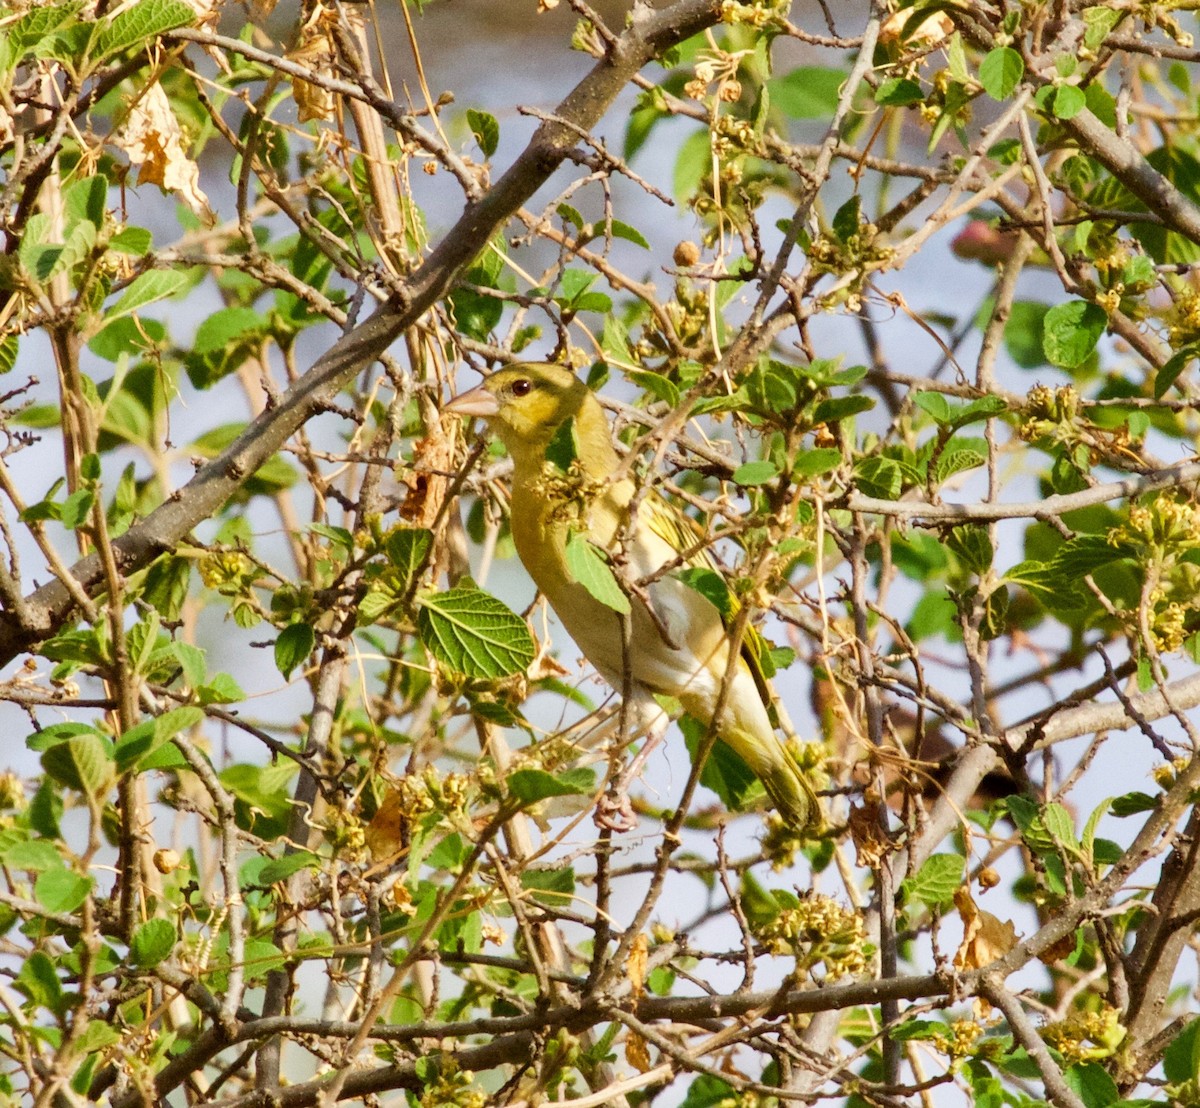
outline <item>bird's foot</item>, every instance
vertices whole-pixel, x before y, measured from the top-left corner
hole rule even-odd
[[[624,788],[619,787],[609,791],[598,801],[594,815],[594,822],[599,828],[618,833],[625,833],[635,829],[639,822]]]

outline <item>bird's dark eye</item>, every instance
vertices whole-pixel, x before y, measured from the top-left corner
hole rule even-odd
[[[521,378],[513,382],[511,386],[511,391],[514,396],[523,397],[529,394],[532,388],[532,382],[528,379]]]

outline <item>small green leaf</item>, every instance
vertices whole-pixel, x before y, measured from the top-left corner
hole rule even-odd
[[[762,485],[774,480],[778,475],[778,470],[772,462],[761,460],[746,463],[738,467],[732,475],[732,480],[739,485],[750,487]]]
[[[649,250],[650,244],[643,234],[633,226],[615,219],[611,221],[611,232],[614,237],[623,239],[643,248]]]
[[[767,85],[772,104],[789,117],[795,119],[825,119],[835,110],[846,75],[842,70],[820,67],[803,66],[796,69],[782,77],[770,80]]]
[[[274,649],[275,664],[285,679],[290,677],[292,671],[309,657],[315,644],[315,633],[309,624],[302,622],[295,622],[286,627],[278,636]]]
[[[194,706],[183,706],[168,711],[157,717],[145,720],[133,726],[119,738],[114,748],[114,759],[117,771],[122,774],[140,768],[143,761],[148,758],[177,735],[196,726],[204,717],[203,710]]]
[[[95,502],[95,494],[93,489],[87,488],[81,488],[72,493],[63,501],[59,518],[65,528],[71,531],[77,530],[84,522],[90,513]]]
[[[908,78],[890,78],[880,83],[874,94],[875,101],[879,106],[896,107],[904,107],[923,102],[926,98],[926,93],[917,82]]]
[[[1076,1093],[1086,1108],[1110,1108],[1120,1100],[1120,1094],[1114,1080],[1102,1066],[1094,1062],[1086,1062],[1073,1065],[1063,1071],[1063,1076],[1067,1085]]]
[[[51,912],[68,913],[73,912],[83,904],[92,888],[93,882],[91,878],[74,872],[60,865],[46,870],[39,875],[34,885],[34,896],[38,903]]]
[[[572,795],[589,795],[595,790],[595,772],[587,767],[579,767],[552,774],[540,769],[528,768],[515,771],[509,775],[506,781],[509,793],[524,804],[530,804],[552,797]]]
[[[918,899],[930,907],[939,907],[950,903],[956,890],[963,884],[964,860],[960,855],[942,853],[931,855],[916,874],[903,882],[903,887],[908,897]]]
[[[1084,47],[1090,51],[1096,51],[1120,20],[1126,16],[1127,12],[1105,5],[1098,5],[1084,9],[1083,18],[1085,28],[1084,37]],[[1189,88],[1183,91],[1190,96],[1190,81]]]
[[[474,109],[468,109],[466,113],[467,122],[476,141],[484,155],[489,158],[494,155],[498,146],[499,136],[499,126],[495,117],[489,113]]]
[[[1067,369],[1076,368],[1086,360],[1096,347],[1108,324],[1107,314],[1097,305],[1081,300],[1074,300],[1051,308],[1045,315],[1043,346],[1048,361],[1053,365]]]
[[[704,566],[683,568],[674,574],[688,586],[709,600],[721,615],[723,621],[728,622],[735,614],[736,606],[724,577],[714,569]]]
[[[41,758],[42,766],[51,777],[68,787],[94,797],[106,791],[113,781],[114,769],[111,753],[111,745],[97,735],[91,734],[80,734],[46,749]]]
[[[859,231],[861,216],[861,198],[855,194],[838,208],[833,217],[831,225],[831,229],[840,242],[846,243]]]
[[[522,871],[520,878],[522,888],[527,891],[533,900],[549,906],[561,908],[573,903],[576,895],[576,876],[573,867],[568,866],[550,869],[526,869]]]
[[[112,20],[96,37],[93,54],[98,58],[102,59],[126,49],[141,44],[154,37],[174,29],[194,22],[196,15],[192,8],[179,0],[144,0],[132,7],[120,12]]]
[[[970,572],[981,576],[991,567],[994,557],[993,545],[984,526],[976,524],[964,524],[953,528],[948,536],[946,544]]]
[[[1043,808],[1042,819],[1048,833],[1061,845],[1074,851],[1077,847],[1073,819],[1064,807],[1057,803],[1050,803]]]
[[[193,354],[224,353],[233,343],[251,341],[267,329],[267,319],[252,309],[245,307],[229,307],[210,314],[198,327],[192,346]]]
[[[191,282],[187,274],[177,271],[150,271],[142,274],[133,281],[114,305],[105,314],[106,321],[110,323],[121,316],[129,315],[154,302],[171,297],[182,291]]]
[[[385,551],[391,564],[397,571],[406,588],[412,581],[414,576],[426,561],[432,544],[432,534],[428,529],[399,527],[388,534],[385,541]]]
[[[792,473],[793,478],[805,478],[819,476],[836,468],[842,461],[842,454],[839,449],[830,447],[822,447],[800,452],[796,457],[793,464]]]
[[[914,405],[927,413],[940,425],[948,425],[952,422],[955,412],[953,407],[941,392],[923,391],[914,394],[912,398]]]
[[[417,626],[421,641],[437,661],[449,670],[471,677],[486,679],[505,677],[524,671],[535,657],[535,645],[526,623],[499,600],[474,586],[462,586],[443,592],[424,592],[418,596]]]
[[[575,427],[574,417],[569,417],[556,429],[545,450],[545,458],[564,473],[568,472],[571,466],[579,457],[580,446]]]
[[[1192,1019],[1172,1041],[1167,1048],[1163,1058],[1163,1071],[1167,1080],[1175,1084],[1182,1084],[1188,1082],[1200,1082],[1200,1019]]]
[[[1141,792],[1132,792],[1113,798],[1111,810],[1114,817],[1119,818],[1126,818],[1130,816],[1157,809],[1160,802],[1159,797]]]
[[[865,496],[896,501],[902,489],[902,474],[900,466],[893,459],[882,457],[868,457],[860,461],[855,467],[856,485]]]
[[[980,82],[989,96],[996,100],[1004,100],[1009,97],[1023,76],[1025,71],[1023,59],[1017,51],[1009,47],[999,47],[990,51],[981,62],[979,73]]]
[[[1063,85],[1057,88],[1053,98],[1053,115],[1058,119],[1064,121],[1070,120],[1086,107],[1086,93],[1078,87],[1073,85]]]
[[[1191,362],[1200,357],[1200,344],[1193,343],[1183,347],[1170,357],[1156,373],[1154,385],[1154,399],[1161,399],[1187,368]]]
[[[631,611],[629,600],[621,588],[604,553],[582,534],[573,532],[568,538],[565,555],[567,569],[574,580],[580,584],[598,601],[615,612],[624,615]]]
[[[151,968],[159,964],[169,957],[174,948],[177,937],[175,925],[163,918],[154,918],[140,925],[135,932],[130,943],[130,955],[133,962],[141,968]]]
[[[269,860],[257,873],[257,884],[269,885],[286,880],[294,874],[305,868],[317,869],[321,861],[317,855],[307,850],[298,850],[276,859]]]

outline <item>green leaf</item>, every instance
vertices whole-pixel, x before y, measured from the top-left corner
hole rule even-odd
[[[858,233],[861,219],[861,199],[858,194],[854,194],[838,208],[833,217],[831,224],[831,229],[838,240],[845,243]]]
[[[83,904],[92,888],[93,880],[89,877],[76,873],[60,865],[46,870],[39,875],[34,885],[34,896],[38,903],[51,912],[66,913],[73,912]]]
[[[109,240],[109,247],[116,252],[134,256],[139,256],[147,254],[151,248],[153,240],[151,232],[146,229],[134,226],[125,228],[112,236]]]
[[[140,925],[135,932],[130,942],[130,956],[135,965],[141,968],[151,968],[159,964],[169,957],[174,948],[177,937],[175,925],[163,918],[154,918]]]
[[[22,839],[7,845],[0,845],[0,861],[13,870],[25,872],[39,872],[63,866],[62,856],[54,844],[46,839]]]
[[[0,376],[7,374],[14,368],[19,350],[19,336],[15,334],[9,334],[0,339]]]
[[[63,501],[59,518],[65,528],[71,531],[77,530],[84,522],[90,513],[95,502],[95,494],[92,488],[81,488],[72,493]]]
[[[1064,121],[1070,120],[1086,107],[1086,93],[1078,87],[1073,85],[1063,85],[1058,87],[1053,97],[1053,115],[1058,119]]]
[[[105,314],[106,322],[110,323],[119,317],[129,315],[150,304],[176,295],[189,285],[190,279],[186,274],[175,270],[168,271],[150,271],[142,274],[133,281],[114,305]]]
[[[1200,1082],[1200,1019],[1194,1019],[1175,1037],[1167,1048],[1163,1058],[1163,1072],[1167,1080],[1175,1084],[1182,1084],[1186,1082]]]
[[[535,645],[526,623],[499,600],[474,586],[461,586],[444,592],[426,592],[418,596],[417,626],[422,642],[440,665],[465,676],[487,679],[505,677],[524,671],[535,657]]]
[[[987,460],[986,455],[971,448],[953,449],[953,440],[951,446],[937,458],[933,479],[934,485],[940,485],[957,473],[985,465]]]
[[[746,810],[760,802],[766,796],[762,784],[740,755],[724,742],[718,741],[713,747],[701,770],[700,783],[715,794],[726,808],[732,811]],[[701,745],[708,733],[708,726],[691,716],[685,714],[678,722],[693,762]]]
[[[44,751],[41,760],[42,766],[51,777],[68,787],[95,797],[106,791],[113,781],[114,769],[111,752],[111,745],[97,735],[91,734],[79,734]]]
[[[396,570],[406,587],[410,585],[415,575],[426,562],[432,543],[432,534],[428,529],[399,527],[388,534],[384,546],[389,561]]]
[[[141,598],[153,607],[164,619],[173,621],[178,619],[187,598],[192,566],[192,559],[170,555],[163,555],[152,564],[145,576]]]
[[[837,107],[838,99],[847,75],[842,70],[820,67],[804,66],[796,69],[784,76],[767,82],[771,103],[786,115],[794,119],[827,119]]]
[[[1113,798],[1111,810],[1114,817],[1124,818],[1159,808],[1160,798],[1143,792],[1132,792]]]
[[[524,804],[531,804],[552,797],[574,795],[590,795],[596,787],[595,772],[587,767],[578,767],[553,774],[543,770],[534,768],[521,769],[509,774],[506,780],[509,793]]]
[[[1096,51],[1121,19],[1125,17],[1127,13],[1121,10],[1104,5],[1098,5],[1084,9],[1083,18],[1085,28],[1084,37],[1084,47],[1090,51]],[[1183,91],[1190,96],[1190,81],[1189,88]]]
[[[474,109],[468,109],[466,113],[467,122],[472,134],[484,155],[489,158],[494,155],[498,146],[499,136],[499,126],[495,117],[489,113]]]
[[[1077,851],[1078,845],[1075,837],[1074,822],[1070,814],[1061,804],[1051,802],[1043,808],[1042,817],[1043,823],[1047,831],[1057,843],[1072,851]]]
[[[1154,385],[1154,399],[1161,399],[1187,368],[1191,362],[1200,357],[1200,343],[1193,343],[1183,347],[1171,356],[1156,373]]]
[[[1043,347],[1048,361],[1059,368],[1072,369],[1082,364],[1095,349],[1108,324],[1107,314],[1097,305],[1081,300],[1074,300],[1051,308],[1045,315]]]
[[[860,461],[855,467],[856,485],[862,494],[880,499],[895,500],[899,497],[902,487],[902,474],[900,466],[893,459],[882,457],[868,457]]]
[[[913,877],[905,879],[902,886],[907,896],[921,901],[930,907],[941,907],[951,902],[954,892],[963,884],[964,860],[960,855],[942,853],[931,855]]]
[[[1009,47],[999,47],[990,51],[982,61],[979,71],[979,79],[986,93],[995,100],[1004,100],[1009,97],[1023,76],[1025,71],[1023,59],[1017,51]]]
[[[984,574],[991,566],[994,558],[994,549],[985,526],[974,524],[965,524],[954,527],[947,538],[946,544],[970,572],[980,575]]]
[[[688,586],[709,600],[721,615],[723,621],[727,622],[732,619],[736,611],[736,605],[723,576],[715,570],[706,566],[682,568],[674,574]]]
[[[564,473],[568,472],[572,464],[579,458],[580,446],[576,431],[574,417],[569,417],[556,429],[545,450],[545,458]]]
[[[1023,300],[1016,300],[1012,305],[1009,318],[1004,331],[1004,345],[1013,359],[1022,369],[1035,369],[1047,364],[1044,349],[1044,320],[1050,306],[1042,302]]]
[[[739,485],[750,487],[762,485],[774,480],[778,475],[778,468],[770,461],[761,460],[741,464],[732,475],[732,480]]]
[[[111,55],[145,42],[149,39],[173,29],[191,24],[195,19],[195,11],[180,0],[144,0],[130,8],[120,12],[95,38],[94,55],[101,60]]]
[[[611,232],[614,237],[626,240],[645,249],[650,250],[650,244],[643,234],[634,227],[615,218],[611,223]]]
[[[14,982],[17,988],[36,1005],[43,1007],[52,1012],[58,1012],[61,1008],[64,1000],[62,986],[57,975],[55,964],[45,952],[37,950],[23,961]]]
[[[881,106],[894,107],[903,107],[921,103],[926,99],[926,94],[918,82],[907,78],[890,78],[880,83],[874,94],[875,102]]]
[[[873,409],[876,403],[872,398],[860,395],[851,395],[831,398],[819,402],[813,412],[812,421],[814,425],[833,423]]]
[[[568,539],[565,552],[567,570],[574,580],[580,584],[598,601],[615,612],[624,615],[631,611],[629,599],[622,590],[604,553],[583,534],[572,532]]]
[[[194,706],[183,706],[168,711],[157,717],[142,721],[132,727],[119,738],[114,748],[114,760],[118,774],[145,768],[140,764],[177,735],[196,726],[205,717],[201,708]]]
[[[522,871],[520,880],[522,888],[528,891],[532,899],[548,906],[562,908],[572,903],[576,895],[576,876],[573,867],[564,866],[551,869],[526,869]]]
[[[267,329],[267,319],[258,312],[246,307],[231,307],[219,310],[208,316],[198,327],[192,347],[192,353],[199,354],[224,353],[234,343],[252,340]]]
[[[720,1108],[720,1106],[737,1103],[739,1094],[729,1083],[713,1075],[703,1074],[693,1080],[684,1099],[679,1108]]]
[[[836,468],[842,461],[842,453],[838,448],[824,447],[802,451],[796,457],[793,464],[792,473],[793,478],[803,478],[819,476]]]
[[[269,885],[286,880],[294,874],[305,868],[318,869],[320,862],[319,857],[310,850],[298,850],[276,859],[269,860],[257,873],[257,884]]]
[[[1077,1063],[1064,1070],[1063,1075],[1066,1083],[1079,1097],[1086,1108],[1109,1108],[1120,1100],[1120,1094],[1114,1080],[1102,1066],[1094,1062]]]
[[[914,394],[912,398],[914,405],[927,413],[940,425],[948,425],[952,422],[954,414],[954,408],[942,393],[934,391],[923,391]]]
[[[315,634],[312,627],[304,622],[296,622],[287,626],[278,636],[274,648],[274,659],[277,667],[285,679],[289,678],[294,669],[305,661],[312,652],[315,642]]]

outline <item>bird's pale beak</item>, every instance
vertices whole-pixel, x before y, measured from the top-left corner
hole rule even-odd
[[[499,404],[495,396],[482,385],[480,385],[451,399],[442,409],[442,413],[465,416],[478,416],[486,419],[497,415],[499,411]]]

